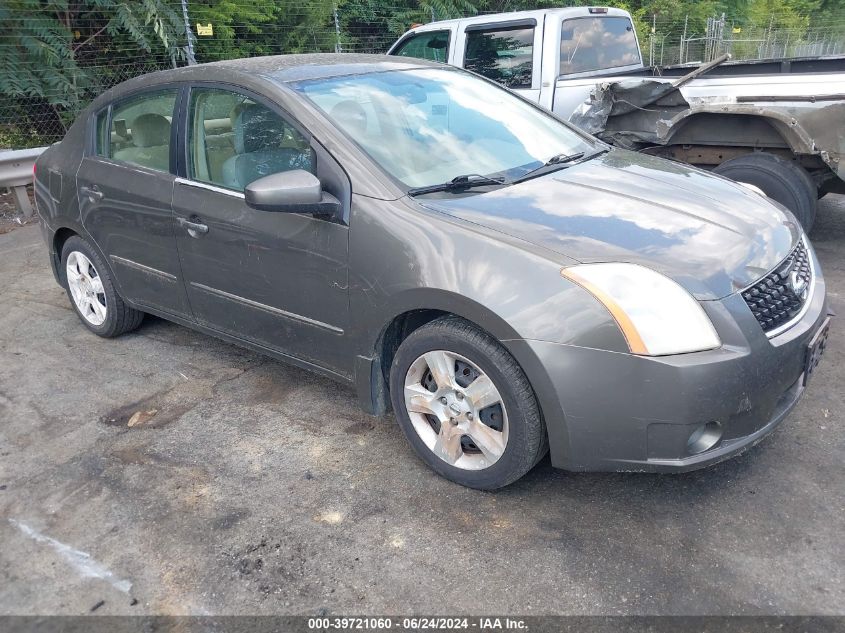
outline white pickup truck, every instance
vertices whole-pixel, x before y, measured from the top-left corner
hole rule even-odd
[[[845,57],[726,62],[726,56],[708,64],[657,68],[645,68],[629,12],[605,7],[578,7],[499,14],[436,22],[415,27],[400,37],[387,54],[436,60],[473,71],[498,82],[612,144],[697,165],[753,185],[791,209],[806,228],[813,224],[817,198],[831,191],[845,192]]]

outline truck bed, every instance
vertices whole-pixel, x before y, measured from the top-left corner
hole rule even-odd
[[[811,57],[787,59],[766,59],[762,60],[727,62],[713,69],[707,73],[707,77],[722,77],[760,75],[802,74],[811,73],[832,73],[845,72],[845,56],[838,56]],[[602,78],[622,75],[629,76],[652,77],[658,76],[677,77],[685,75],[701,64],[688,62],[688,64],[657,67],[645,67],[641,71],[631,72],[601,74]]]

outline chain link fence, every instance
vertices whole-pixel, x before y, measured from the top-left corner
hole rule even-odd
[[[196,61],[200,63],[233,57],[311,52],[346,52],[383,53],[414,22],[460,15],[438,15],[435,9],[427,10],[400,8],[379,9],[375,0],[347,0],[338,7],[327,0],[305,0],[273,13],[274,0],[250,0],[244,3],[239,23],[217,22],[199,4],[187,6]],[[66,73],[70,85],[59,82],[54,89],[47,81],[46,91],[30,96],[8,97],[0,87],[0,147],[17,149],[46,145],[61,139],[79,111],[105,90],[131,77],[188,63],[185,30],[178,31],[178,46],[144,49],[130,38],[104,33],[103,19],[86,22],[84,16],[73,25],[68,49],[73,55],[73,71]],[[655,66],[706,61],[728,51],[737,59],[834,54],[845,53],[845,14],[841,23],[813,29],[777,29],[732,23],[723,17],[710,19],[705,31],[696,35],[686,22],[663,20],[657,17],[639,22],[638,27],[645,62]],[[26,34],[4,27],[0,8],[0,55],[31,45]],[[182,3],[175,0],[163,0],[171,3],[174,13],[183,25]],[[37,24],[29,29],[37,34],[40,28]]]
[[[645,42],[647,63],[660,66],[675,64],[704,63],[712,60],[728,52],[736,60],[750,60],[842,55],[845,51],[845,31],[842,23],[829,24],[811,28],[773,28],[774,16],[760,24],[732,21],[722,16],[708,18],[703,32],[695,33],[689,26],[689,19],[685,20],[681,29],[677,23],[671,26],[661,25],[655,19]]]

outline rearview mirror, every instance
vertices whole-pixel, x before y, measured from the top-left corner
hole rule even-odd
[[[244,193],[246,204],[254,209],[273,212],[306,213],[321,215],[334,215],[340,211],[340,202],[332,195],[323,191],[319,178],[307,171],[299,169],[275,173],[258,179],[246,186]]]

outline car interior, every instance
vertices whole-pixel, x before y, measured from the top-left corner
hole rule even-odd
[[[281,117],[263,105],[231,92],[216,90],[198,91],[192,109],[192,125],[190,139],[191,178],[240,191],[251,182],[265,175],[295,169],[315,170],[313,152],[307,140]],[[117,113],[112,122],[110,149],[112,158],[161,171],[169,171],[170,139],[172,117],[151,111],[161,103],[158,97],[137,102]]]
[[[197,95],[193,110],[193,124],[190,147],[192,177],[198,180],[212,183],[240,191],[251,182],[265,175],[293,169],[303,169],[314,172],[314,155],[307,140],[292,126],[281,117],[266,107],[239,95],[217,91],[208,91]],[[228,116],[219,116],[222,107],[228,108]]]

